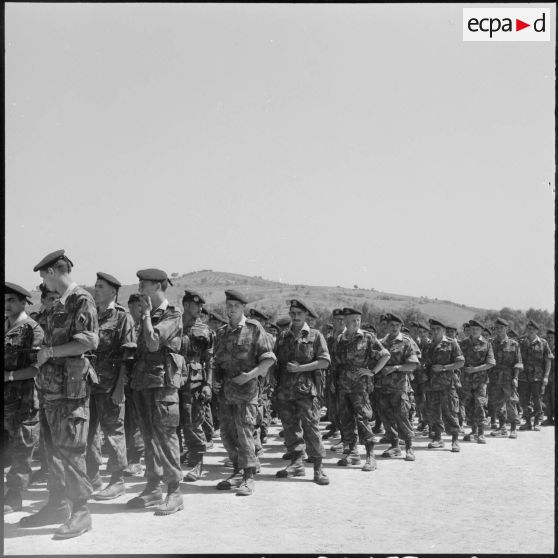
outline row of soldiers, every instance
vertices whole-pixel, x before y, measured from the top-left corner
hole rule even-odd
[[[240,497],[254,493],[262,441],[274,410],[281,420],[289,465],[275,473],[278,478],[305,476],[304,455],[313,465],[313,482],[323,486],[331,482],[321,467],[325,452],[319,427],[321,403],[326,400],[330,421],[341,430],[343,455],[338,466],[360,465],[359,442],[366,448],[364,471],[373,471],[377,466],[373,451],[377,439],[371,425],[375,410],[377,430],[381,421],[391,447],[381,455],[388,458],[400,456],[399,440],[404,441],[407,461],[414,461],[412,405],[432,434],[431,448],[443,447],[442,431],[452,434],[452,451],[458,452],[459,414],[463,404],[473,429],[468,438],[483,443],[487,385],[495,385],[493,401],[500,420],[500,432],[517,424],[517,389],[526,423],[536,430],[540,423],[540,397],[547,384],[554,356],[547,342],[539,337],[537,324],[529,322],[526,336],[518,342],[507,336],[508,323],[498,320],[492,342],[482,336],[483,324],[470,322],[471,333],[460,342],[446,334],[449,328],[440,320],[413,325],[418,335],[402,332],[403,320],[394,313],[383,316],[379,332],[361,327],[361,312],[352,308],[335,309],[332,332],[327,337],[308,324],[316,315],[310,305],[301,299],[289,300],[289,322],[272,325],[265,314],[254,309],[246,316],[247,297],[234,289],[225,291],[227,318],[210,313],[206,324],[201,318],[205,300],[200,293],[186,289],[180,310],[169,302],[165,293],[171,281],[164,271],[152,268],[138,271],[139,293],[130,297],[129,310],[117,303],[120,282],[110,274],[98,272],[93,297],[71,279],[73,264],[62,249],[46,256],[34,268],[43,279],[43,307],[35,321],[24,312],[30,293],[14,283],[5,283],[5,430],[10,434],[12,463],[6,479],[5,512],[21,509],[21,491],[30,481],[32,454],[40,432],[43,456],[48,466],[48,503],[36,513],[21,519],[22,528],[62,522],[54,535],[57,540],[78,536],[92,528],[87,499],[109,500],[125,494],[125,473],[134,474],[143,449],[146,483],[144,490],[126,503],[129,508],[155,508],[155,515],[169,515],[184,508],[179,482],[199,480],[212,429],[212,418],[218,419],[221,439],[231,461],[233,473],[215,487],[220,490],[234,489]],[[99,428],[104,435],[108,456],[109,484],[103,487],[99,472],[102,457]],[[189,471],[182,476],[180,442],[186,449]],[[168,485],[164,498],[161,483]],[[531,404],[536,418],[531,423]]]

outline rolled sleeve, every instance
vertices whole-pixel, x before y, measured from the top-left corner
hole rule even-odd
[[[485,362],[486,366],[487,365],[495,366],[496,362],[492,345],[489,342],[488,346],[488,350],[487,355]]]
[[[163,317],[163,319],[156,325],[153,328],[158,340],[158,344],[159,348],[165,345],[170,341],[171,341],[181,332],[182,326],[182,317],[179,311],[174,311]]]
[[[94,350],[98,348],[99,342],[99,337],[97,333],[90,331],[83,331],[80,333],[78,333],[73,336],[74,340],[79,342],[85,346],[86,350]]]
[[[326,340],[321,332],[319,332],[314,343],[314,351],[316,360],[325,360],[329,363],[331,363],[331,357],[328,349]]]
[[[272,338],[265,331],[262,326],[258,322],[258,330],[256,344],[256,357],[259,362],[270,359],[276,362],[276,356],[274,352],[273,353]]]

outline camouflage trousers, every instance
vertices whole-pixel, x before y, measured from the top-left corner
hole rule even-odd
[[[204,418],[203,420],[202,427],[206,441],[208,442],[212,440],[214,435],[214,419],[211,404],[212,403],[208,401],[203,403]]]
[[[425,384],[420,382],[415,378],[411,383],[412,388],[414,393],[414,408],[417,418],[421,422],[426,421],[426,414],[425,391]]]
[[[126,444],[124,429],[124,423],[125,405],[123,401],[119,406],[112,402],[110,393],[90,393],[90,416],[87,442],[86,465],[88,477],[92,479],[98,474],[102,461],[102,454],[99,437],[96,435],[99,425],[103,433],[107,445],[109,458],[107,465],[108,472],[112,474],[122,471],[127,467]]]
[[[498,418],[501,425],[504,426],[508,422],[515,425],[519,424],[519,416],[518,407],[519,397],[517,392],[512,383],[506,384],[499,384],[493,383],[491,391],[492,397],[493,398],[492,402],[495,408],[496,417]]]
[[[541,400],[541,389],[542,383],[539,381],[535,382],[523,381],[519,381],[518,384],[519,398],[520,404],[523,410],[523,418],[527,421],[529,421],[534,413],[535,421],[540,421],[543,415]]]
[[[344,443],[349,444],[351,450],[356,448],[359,437],[361,442],[365,445],[377,442],[369,422],[372,418],[372,409],[368,392],[364,391],[360,392],[348,392],[340,390],[338,402],[339,423]]]
[[[180,464],[180,454],[178,438],[176,430],[179,423],[179,398],[177,389],[169,387],[156,388],[140,390],[132,390],[134,403],[138,413],[139,425],[144,442],[144,456],[146,468],[146,478],[148,482],[163,481],[168,484],[172,482],[180,482],[183,476]]]
[[[127,454],[127,463],[139,463],[144,453],[144,442],[139,427],[139,421],[135,405],[132,394],[132,390],[127,385],[125,388],[125,407],[124,422],[125,438]]]
[[[320,413],[320,404],[317,397],[304,397],[299,399],[279,400],[279,415],[283,426],[285,443],[288,452],[302,452],[305,448],[309,457],[325,457],[325,449],[322,443],[319,427]]]
[[[455,388],[450,389],[431,391],[426,391],[426,413],[428,422],[435,434],[439,436],[444,429],[449,434],[459,434],[459,414],[460,406],[459,397]]]
[[[49,472],[47,485],[50,499],[57,499],[66,498],[73,502],[86,501],[93,491],[86,470],[86,454],[89,425],[89,397],[81,399],[60,399],[52,401],[46,400],[39,411],[41,434],[44,440]]]
[[[545,397],[546,415],[549,420],[555,420],[555,407],[556,403],[555,396],[555,382],[553,381],[548,383],[545,393]]]
[[[187,385],[178,390],[180,409],[180,424],[184,439],[184,443],[188,451],[192,453],[205,453],[206,449],[206,437],[202,426],[205,419],[205,404],[197,397],[195,392],[192,392],[191,388]]]
[[[235,467],[239,469],[250,468],[255,468],[257,464],[254,439],[254,429],[256,425],[257,409],[257,404],[244,403],[228,404],[222,398],[219,402],[220,417],[219,415],[221,438],[222,442],[227,452]]]
[[[325,398],[327,410],[328,417],[333,427],[339,427],[338,400],[338,396],[337,392],[333,392],[331,373],[326,376],[326,383]]]
[[[415,435],[409,419],[409,412],[411,408],[408,393],[399,391],[394,392],[378,389],[377,392],[378,410],[386,431],[386,436],[392,442],[400,438],[406,441],[411,441]]]
[[[495,422],[495,420],[498,416],[499,407],[498,404],[498,394],[500,390],[500,385],[494,382],[490,381],[487,387],[487,400],[488,414],[491,418],[491,422]]]
[[[463,405],[464,403],[467,418],[471,425],[475,426],[482,425],[486,417],[485,408],[487,404],[487,383],[481,383],[476,386],[463,385]]]
[[[7,435],[7,448],[11,458],[11,466],[6,476],[6,487],[11,488],[25,488],[29,485],[31,472],[31,462],[34,448],[38,442],[40,429],[38,411],[30,406],[22,406],[20,399],[15,401],[4,401],[4,430]]]

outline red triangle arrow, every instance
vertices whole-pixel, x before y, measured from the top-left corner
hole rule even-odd
[[[525,22],[521,20],[516,18],[516,31],[519,31],[526,28],[530,26],[530,24],[526,23]]]

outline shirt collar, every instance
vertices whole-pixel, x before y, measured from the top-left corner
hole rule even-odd
[[[389,342],[398,341],[402,341],[403,339],[403,334],[404,333],[400,332]],[[389,333],[388,335],[386,335],[382,341],[387,341],[389,337]]]
[[[354,336],[361,335],[361,336],[365,334],[361,328],[358,328],[354,335]],[[345,328],[342,333],[341,335],[342,335],[343,340],[348,340],[347,333],[347,329]]]
[[[13,329],[26,319],[28,318],[27,312],[23,311],[22,311],[15,321],[12,326],[9,325],[9,321],[6,317],[5,322],[5,333]]]
[[[165,298],[159,306],[155,309],[153,310],[155,311],[159,310],[164,311],[168,308],[169,304],[169,303],[168,299]]]
[[[76,282],[72,282],[68,287],[62,296],[61,295],[60,302],[63,306],[71,293],[71,292],[77,288],[77,284]]]
[[[302,335],[304,331],[304,333],[308,333],[310,330],[310,329],[309,325],[305,322],[300,331],[298,334],[298,335]],[[291,334],[296,335],[291,324],[290,328],[289,326],[289,332],[290,330]]]

